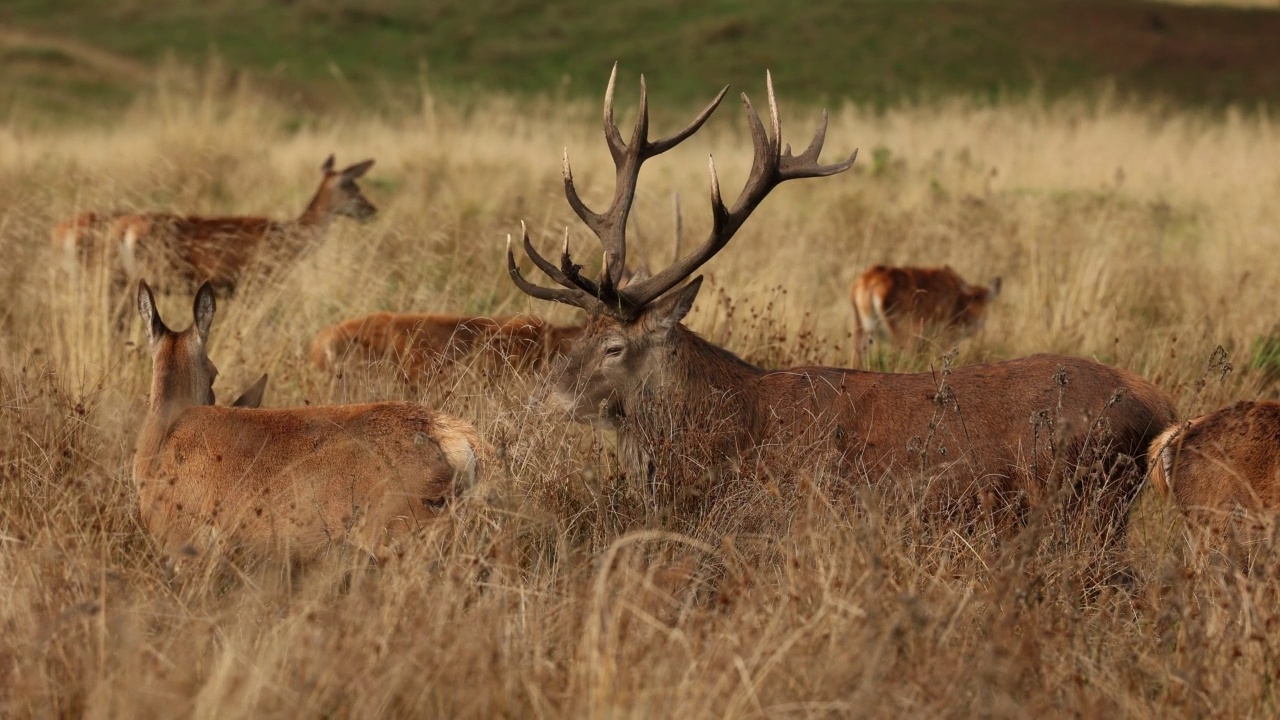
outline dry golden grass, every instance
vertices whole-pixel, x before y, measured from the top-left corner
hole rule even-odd
[[[747,487],[696,517],[669,517],[619,480],[608,438],[525,404],[538,379],[460,373],[416,399],[473,420],[504,456],[484,492],[463,502],[399,563],[374,570],[344,552],[303,570],[237,557],[172,578],[139,522],[131,477],[132,444],[152,372],[131,298],[110,297],[99,274],[60,276],[46,236],[55,221],[83,208],[135,208],[287,216],[301,211],[327,152],[342,162],[377,157],[366,191],[383,213],[369,226],[338,225],[323,250],[278,282],[249,284],[221,303],[210,354],[222,371],[217,390],[227,399],[268,370],[267,406],[404,397],[389,373],[330,380],[305,362],[313,332],[346,316],[379,310],[541,313],[572,320],[571,310],[532,303],[513,289],[502,265],[503,239],[526,218],[545,248],[570,223],[580,255],[593,245],[561,197],[559,154],[567,145],[589,203],[608,197],[613,179],[594,108],[484,98],[464,113],[429,97],[413,116],[332,118],[287,133],[279,108],[247,92],[192,99],[162,94],[112,128],[52,131],[0,128],[0,556],[0,716],[126,716],[837,717],[1275,715],[1280,602],[1273,580],[1280,558],[1267,543],[1251,550],[1251,572],[1185,547],[1180,519],[1160,498],[1142,497],[1125,559],[1136,580],[1124,588],[1094,582],[1098,550],[1034,514],[1025,533],[1004,542],[911,513],[893,489],[855,490],[815,472],[783,486]],[[689,324],[759,364],[843,363],[849,354],[847,284],[870,262],[949,264],[973,279],[1003,275],[1006,287],[985,330],[962,346],[962,363],[1052,350],[1092,357],[1142,373],[1173,393],[1186,414],[1269,393],[1267,375],[1247,368],[1253,342],[1276,322],[1269,281],[1280,273],[1280,138],[1273,120],[1231,115],[1219,119],[1107,104],[975,108],[959,104],[870,115],[849,108],[833,114],[828,156],[862,146],[856,172],[781,187],[707,271],[713,277]],[[654,266],[667,259],[672,191],[682,193],[689,238],[707,229],[705,155],[713,151],[726,189],[745,178],[750,148],[738,107],[727,104],[704,132],[644,172],[633,240]],[[785,134],[799,144],[817,115],[789,104],[781,87]],[[160,298],[163,315],[179,328],[189,320],[190,294]],[[879,357],[886,369],[928,368],[937,358]],[[1223,379],[1209,358],[1221,344],[1237,369]],[[110,316],[118,303],[128,303],[128,332],[115,333]],[[659,132],[682,119],[665,113],[654,119]]]

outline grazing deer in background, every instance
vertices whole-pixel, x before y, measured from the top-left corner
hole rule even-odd
[[[136,303],[149,337],[154,366],[149,406],[139,434],[134,469],[142,521],[171,556],[189,546],[200,552],[227,539],[252,551],[308,560],[323,554],[332,544],[347,541],[375,556],[441,513],[448,499],[475,483],[491,450],[469,422],[414,404],[399,402],[278,409],[215,406],[212,386],[218,372],[206,353],[216,303],[211,285],[205,282],[195,296],[193,326],[182,332],[171,331],[160,318],[151,289],[140,281]]]
[[[1164,392],[1129,372],[1080,358],[1049,355],[957,368],[943,374],[882,374],[826,367],[761,369],[706,341],[681,324],[697,297],[702,277],[681,283],[724,247],[773,188],[788,180],[834,175],[851,168],[857,153],[834,165],[818,164],[826,129],[825,113],[810,145],[798,157],[782,150],[781,129],[771,78],[767,76],[769,123],[767,130],[746,95],[742,96],[754,146],[754,161],[744,188],[731,207],[724,205],[713,163],[710,168],[712,225],[709,236],[686,257],[654,275],[618,288],[627,253],[625,230],[642,162],[667,151],[697,131],[719,104],[727,87],[683,131],[651,142],[643,77],[636,126],[626,142],[613,119],[616,64],[605,94],[603,131],[616,166],[615,194],[607,212],[595,213],[580,200],[566,155],[563,181],[569,204],[604,246],[604,265],[596,281],[581,275],[566,244],[557,265],[537,253],[525,229],[522,244],[533,264],[562,287],[541,287],[524,279],[508,241],[508,271],[514,283],[529,296],[584,308],[591,316],[573,346],[549,377],[548,401],[562,407],[574,420],[617,431],[620,459],[630,479],[652,489],[669,488],[728,469],[750,470],[753,462],[776,457],[773,468],[815,467],[821,462],[813,447],[827,448],[845,474],[901,481],[922,478],[949,508],[990,498],[1010,509],[1023,493],[1031,500],[1047,498],[1065,478],[1076,508],[1096,507],[1104,513],[1097,535],[1111,542],[1123,535],[1129,505],[1141,482],[1147,443],[1174,418],[1173,402]]]
[[[376,207],[365,198],[356,181],[365,174],[375,161],[367,160],[337,171],[332,154],[321,167],[323,175],[319,188],[302,214],[296,220],[280,221],[259,217],[230,216],[222,217],[185,216],[157,213],[103,215],[86,212],[57,226],[54,239],[67,252],[94,242],[94,229],[107,222],[102,251],[80,250],[77,254],[88,263],[118,260],[117,284],[143,276],[160,276],[164,282],[192,286],[207,280],[219,289],[232,292],[247,267],[257,264],[267,271],[289,266],[320,244],[334,218],[344,216],[366,221],[376,213]]]
[[[850,296],[854,311],[854,362],[866,352],[875,336],[885,337],[899,347],[909,348],[934,336],[948,344],[956,342],[982,327],[989,304],[999,295],[1002,280],[996,276],[987,287],[969,285],[949,265],[941,268],[897,267],[878,265],[863,272],[851,287]]]
[[[1148,461],[1150,478],[1162,495],[1172,497],[1182,512],[1200,527],[1222,530],[1236,507],[1255,512],[1280,511],[1280,401],[1241,402],[1169,427],[1151,443]]]
[[[337,369],[348,357],[370,362],[386,359],[394,362],[406,379],[416,381],[428,378],[448,362],[457,362],[479,351],[492,366],[523,368],[539,366],[552,356],[562,354],[582,328],[575,326],[557,326],[531,315],[480,317],[439,314],[392,313],[382,312],[346,320],[324,328],[314,337],[310,352],[313,362],[321,369]]]

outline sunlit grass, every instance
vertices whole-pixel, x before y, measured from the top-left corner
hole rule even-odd
[[[1264,547],[1249,576],[1184,547],[1176,514],[1158,498],[1143,497],[1126,553],[1138,579],[1130,589],[1088,584],[1093,548],[1061,545],[1043,517],[1006,543],[913,515],[890,485],[867,491],[813,472],[780,487],[746,487],[699,517],[667,517],[617,477],[610,439],[527,403],[538,378],[462,373],[414,392],[388,374],[331,379],[306,361],[312,334],[332,321],[377,310],[537,313],[572,321],[572,310],[531,301],[513,289],[503,266],[504,239],[526,219],[541,246],[550,250],[568,224],[578,256],[596,262],[595,244],[564,203],[559,168],[565,146],[588,204],[604,204],[613,189],[596,107],[486,98],[464,113],[428,97],[419,113],[393,118],[346,116],[290,129],[286,111],[249,90],[202,99],[157,97],[107,129],[46,132],[0,128],[0,428],[0,715],[716,716],[1270,715],[1280,607],[1271,579],[1280,557]],[[949,264],[974,281],[1001,274],[1005,286],[985,329],[961,345],[960,363],[1051,351],[1091,357],[1136,371],[1172,392],[1186,414],[1265,394],[1266,374],[1245,369],[1275,322],[1270,279],[1280,274],[1280,146],[1272,120],[1231,116],[1219,119],[1119,105],[973,106],[962,103],[878,114],[833,107],[827,158],[863,148],[855,172],[781,187],[705,272],[711,276],[688,324],[762,365],[848,362],[848,284],[869,263]],[[344,554],[293,572],[262,561],[172,580],[138,520],[130,465],[151,367],[129,297],[113,296],[103,271],[62,275],[46,238],[54,222],[79,210],[121,208],[291,216],[301,212],[330,151],[343,163],[376,157],[365,192],[383,211],[371,225],[338,224],[324,246],[280,281],[250,283],[221,302],[210,345],[224,399],[270,371],[267,406],[412,397],[475,422],[504,458],[483,493],[462,503],[399,564],[375,570]],[[735,193],[750,164],[750,144],[737,106],[726,104],[705,131],[647,168],[640,182],[632,253],[659,268],[670,255],[672,192],[682,196],[686,249],[708,229],[706,155],[714,154],[726,195]],[[779,84],[786,140],[803,145],[818,113],[791,102]],[[939,357],[878,354],[876,370],[927,370]],[[178,328],[190,317],[190,295],[160,297],[162,315]],[[1216,346],[1226,347],[1236,371],[1208,366]],[[119,303],[129,308],[127,332],[115,332],[111,316]]]

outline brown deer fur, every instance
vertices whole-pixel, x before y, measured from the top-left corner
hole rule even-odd
[[[387,359],[395,363],[406,378],[418,379],[430,376],[444,362],[454,362],[480,351],[496,366],[522,368],[538,365],[554,354],[562,354],[580,331],[581,327],[552,325],[533,315],[482,317],[432,314],[390,313],[383,312],[349,319],[325,328],[316,335],[311,346],[311,359],[320,369],[334,369],[351,356],[365,362]]]
[[[578,197],[567,160],[564,171],[566,197],[577,214],[595,232],[606,252],[599,280],[582,278],[565,245],[559,265],[538,254],[525,231],[522,245],[533,263],[562,287],[542,287],[525,280],[508,245],[508,271],[518,288],[534,297],[575,305],[591,312],[590,320],[550,379],[549,401],[563,407],[575,420],[618,431],[619,453],[629,476],[654,488],[670,487],[729,468],[749,470],[761,462],[764,475],[817,469],[831,459],[846,478],[875,482],[922,483],[945,508],[999,499],[1002,509],[1052,496],[1062,487],[1070,507],[1101,510],[1093,529],[1105,541],[1122,536],[1128,507],[1141,481],[1147,443],[1175,417],[1171,397],[1130,372],[1079,358],[1043,355],[934,373],[889,374],[823,367],[761,369],[704,340],[681,324],[696,298],[702,278],[680,283],[723,248],[772,188],[787,180],[836,174],[850,168],[855,158],[832,165],[818,164],[826,129],[825,117],[808,148],[798,156],[785,152],[770,79],[768,128],[743,96],[755,149],[753,168],[734,206],[724,205],[713,165],[711,170],[713,227],[707,239],[689,255],[651,277],[619,287],[618,280],[626,259],[625,222],[642,161],[665,151],[696,131],[718,104],[718,97],[683,132],[650,142],[643,82],[639,118],[628,143],[613,122],[613,77],[605,101],[605,135],[618,170],[613,204],[605,214],[589,210]]]
[[[399,402],[278,409],[215,406],[212,386],[218,372],[205,353],[216,302],[210,284],[203,284],[196,296],[193,327],[181,333],[170,331],[159,317],[150,288],[140,282],[137,304],[150,338],[154,372],[148,411],[140,429],[134,466],[141,516],[150,532],[172,556],[188,546],[199,552],[225,540],[258,553],[283,555],[300,560],[316,558],[335,543],[347,541],[378,557],[388,544],[400,541],[439,513],[446,500],[476,481],[490,449],[468,422],[411,403]]]
[[[1171,496],[1181,510],[1196,523],[1209,527],[1221,527],[1236,506],[1254,512],[1280,510],[1280,401],[1242,401],[1235,404],[1169,427],[1151,443],[1148,461],[1150,480],[1164,496]]]
[[[549,400],[565,409],[575,420],[618,431],[619,452],[633,479],[652,486],[674,486],[716,464],[742,467],[774,453],[779,464],[805,455],[816,469],[813,450],[832,452],[846,476],[906,480],[924,475],[944,506],[995,497],[1006,505],[1020,498],[1032,502],[1045,499],[1057,477],[1080,481],[1072,500],[1090,500],[1118,537],[1143,475],[1129,461],[1141,461],[1149,441],[1175,417],[1171,397],[1134,374],[1081,358],[1047,355],[955,368],[945,379],[934,373],[892,374],[824,367],[761,369],[706,341],[678,322],[693,303],[700,277],[629,322],[602,313],[594,315],[554,376]],[[1102,477],[1088,476],[1095,460],[1104,470]]]
[[[94,261],[118,255],[120,280],[148,276],[161,278],[164,283],[192,287],[208,279],[218,290],[233,290],[245,270],[253,264],[269,271],[289,266],[321,242],[334,217],[345,216],[364,221],[376,214],[376,208],[365,198],[356,182],[374,163],[370,159],[336,172],[331,155],[322,167],[322,179],[319,187],[303,213],[296,220],[280,221],[259,217],[228,216],[224,217],[184,216],[158,213],[122,214],[111,219],[105,235],[106,248],[100,253],[81,253],[81,257]]]
[[[968,285],[952,268],[893,267],[878,265],[863,272],[851,287],[850,296],[855,315],[854,328],[855,359],[865,352],[875,336],[885,337],[899,347],[908,348],[934,337],[945,343],[954,343],[982,327],[989,305],[999,294],[1001,279],[994,277],[989,287]]]

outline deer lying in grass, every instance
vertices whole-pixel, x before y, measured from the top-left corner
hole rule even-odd
[[[137,307],[148,332],[154,365],[149,408],[140,431],[134,466],[142,521],[172,557],[187,546],[201,552],[225,540],[255,552],[308,561],[346,540],[376,557],[441,512],[447,500],[476,482],[490,449],[468,422],[407,402],[274,409],[215,406],[212,386],[218,372],[207,356],[207,343],[216,305],[211,284],[201,285],[194,302],[194,325],[183,332],[172,332],[160,318],[150,287],[140,281]]]
[[[56,226],[52,240],[69,256],[74,254],[89,267],[102,263],[113,263],[117,286],[132,278],[156,276],[191,287],[207,279],[218,289],[233,291],[244,271],[253,264],[268,270],[289,266],[320,244],[334,218],[344,216],[364,221],[376,214],[376,207],[365,198],[356,181],[365,174],[375,161],[369,160],[335,171],[333,155],[322,166],[322,182],[305,210],[296,220],[280,221],[259,217],[228,216],[224,217],[185,216],[157,213],[81,214]]]
[[[851,286],[850,297],[854,311],[854,355],[855,361],[867,351],[874,337],[884,337],[899,347],[911,348],[922,341],[936,338],[947,345],[956,342],[977,330],[983,325],[989,305],[999,294],[1002,280],[996,276],[987,287],[969,285],[951,268],[892,267],[877,265],[863,272]]]
[[[541,365],[549,357],[563,353],[582,328],[575,326],[557,326],[531,315],[481,317],[435,314],[389,313],[383,312],[350,319],[326,327],[315,336],[311,346],[311,357],[317,368],[334,370],[350,357],[369,362],[386,359],[394,363],[406,379],[416,382],[434,375],[444,363],[456,362],[479,352],[489,366],[524,368]]]
[[[1280,509],[1280,401],[1241,402],[1169,427],[1151,443],[1148,461],[1150,479],[1163,495],[1172,497],[1180,509],[1199,527],[1223,530],[1236,507],[1253,512],[1273,512]]]
[[[566,155],[563,182],[569,205],[598,238],[604,249],[604,266],[596,281],[581,275],[566,246],[557,265],[539,254],[524,231],[523,246],[532,263],[562,287],[541,287],[524,279],[508,241],[508,271],[514,283],[529,296],[584,308],[591,316],[570,351],[551,373],[548,401],[561,406],[574,420],[617,431],[620,457],[629,478],[653,489],[669,488],[728,469],[750,470],[754,463],[777,459],[765,472],[818,467],[817,447],[830,451],[845,474],[880,482],[924,481],[949,509],[991,499],[1010,509],[1019,497],[1046,498],[1065,480],[1073,508],[1099,510],[1097,536],[1112,541],[1123,534],[1129,506],[1141,482],[1147,444],[1174,416],[1173,402],[1165,393],[1132,373],[1080,358],[1046,355],[953,369],[947,374],[882,374],[827,367],[761,369],[704,340],[681,324],[697,297],[702,277],[680,284],[722,249],[775,186],[788,180],[834,175],[850,168],[857,154],[835,165],[818,164],[826,129],[825,115],[809,147],[797,157],[782,150],[780,125],[771,77],[768,81],[769,130],[761,121],[745,93],[742,97],[754,144],[754,161],[744,188],[732,208],[724,205],[713,163],[711,167],[712,230],[691,254],[651,277],[618,288],[627,253],[625,231],[641,164],[691,136],[717,107],[727,88],[682,131],[656,142],[649,139],[646,94],[642,77],[637,123],[629,141],[624,141],[612,116],[616,65],[604,98],[604,131],[617,171],[611,208],[597,214],[580,201]]]

